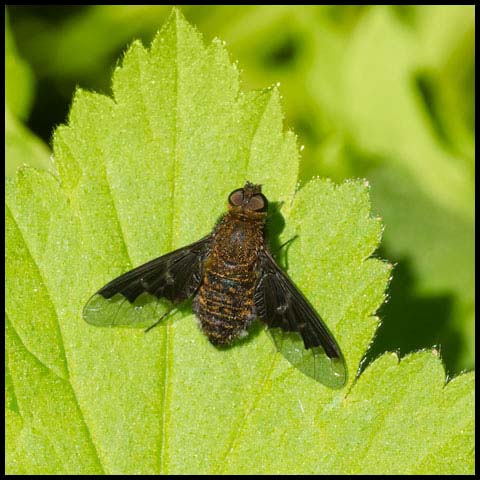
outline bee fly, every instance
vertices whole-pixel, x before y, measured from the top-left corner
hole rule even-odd
[[[155,259],[128,272],[113,280],[102,288],[92,297],[84,308],[83,315],[86,321],[98,325],[117,325],[115,318],[120,312],[120,306],[113,309],[112,318],[103,320],[99,300],[115,303],[120,295],[132,305],[144,292],[177,304],[189,298],[193,298],[193,309],[198,319],[202,330],[212,344],[219,346],[228,345],[247,334],[247,329],[257,317],[270,328],[270,333],[279,351],[295,366],[308,375],[327,385],[336,388],[343,386],[346,376],[344,361],[338,345],[318,315],[278,265],[269,250],[265,236],[268,201],[261,191],[261,186],[246,182],[244,187],[233,191],[228,198],[228,211],[217,224],[212,233],[196,242]]]

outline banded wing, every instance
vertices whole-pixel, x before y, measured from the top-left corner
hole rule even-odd
[[[154,322],[167,307],[154,299],[164,299],[176,304],[193,296],[200,284],[202,277],[203,264],[210,251],[211,237],[210,235],[194,243],[169,253],[142,265],[122,275],[108,283],[92,296],[83,309],[83,317],[87,322],[97,326],[129,326],[144,327]]]
[[[275,260],[267,250],[260,251],[260,275],[255,294],[255,303],[258,317],[269,326],[271,336],[277,348],[291,364],[307,375],[332,388],[341,388],[346,382],[346,367],[340,350],[335,340],[319,316],[285,273],[280,269]]]

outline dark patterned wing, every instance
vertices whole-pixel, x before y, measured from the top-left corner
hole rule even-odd
[[[83,309],[83,318],[89,323],[99,326],[131,326],[144,327],[158,318],[166,309],[165,304],[159,308],[159,304],[154,298],[167,300],[176,304],[191,297],[199,287],[202,277],[203,264],[210,251],[211,237],[210,235],[197,242],[169,253],[142,265],[122,275],[108,283],[92,296]]]
[[[269,252],[265,250],[260,253],[260,265],[259,280],[255,294],[255,303],[258,317],[270,327],[270,334],[278,350],[297,368],[307,375],[332,388],[341,388],[346,380],[346,367],[340,350],[335,340],[319,316],[289,278],[280,268]]]

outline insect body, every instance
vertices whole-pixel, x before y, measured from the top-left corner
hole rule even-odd
[[[193,306],[204,332],[213,344],[228,344],[240,336],[246,334],[246,329],[256,317],[254,297],[260,274],[259,263],[259,253],[264,250],[264,226],[266,217],[267,201],[260,191],[258,187],[247,184],[245,188],[234,192],[230,196],[230,209],[218,225],[212,235],[210,253],[204,265],[203,278],[194,301]]]
[[[229,209],[210,235],[194,243],[153,260],[126,273],[110,282],[97,292],[84,308],[85,321],[99,325],[116,325],[115,314],[110,323],[99,320],[99,299],[113,301],[119,294],[133,304],[144,292],[159,298],[165,298],[176,304],[193,297],[193,308],[202,330],[213,345],[229,345],[236,339],[245,335],[250,325],[257,317],[271,328],[277,348],[298,368],[308,375],[334,387],[342,386],[347,376],[339,347],[318,315],[278,265],[269,251],[265,238],[265,226],[267,215],[268,201],[261,191],[261,186],[247,182],[244,187],[233,191],[229,196]]]

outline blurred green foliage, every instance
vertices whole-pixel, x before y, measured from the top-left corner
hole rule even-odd
[[[338,181],[351,177],[364,177],[370,181],[374,211],[383,218],[385,229],[381,256],[397,263],[390,289],[390,300],[379,312],[383,322],[368,355],[370,359],[387,350],[398,350],[401,354],[438,344],[450,375],[474,366],[474,6],[183,6],[182,12],[210,41],[214,36],[226,41],[234,60],[238,60],[246,88],[262,88],[279,83],[287,116],[286,124],[295,130],[304,148],[299,180],[301,184],[313,176],[328,176]],[[33,133],[48,143],[55,126],[65,121],[75,86],[110,94],[109,80],[117,60],[135,37],[148,44],[171,10],[171,6],[11,6],[8,13],[12,34],[6,27],[7,132],[24,119]],[[36,156],[28,148],[11,155],[7,148],[7,175],[20,163],[45,156],[46,148],[31,132],[23,132],[35,145]]]
[[[19,55],[11,32],[9,27],[8,12],[6,12],[5,19],[5,141],[6,160],[5,169],[6,175],[13,175],[17,168],[25,163],[34,166],[48,169],[50,165],[49,151],[45,144],[32,133],[23,123],[29,117],[34,95],[34,86],[35,82],[33,73],[30,67]]]

